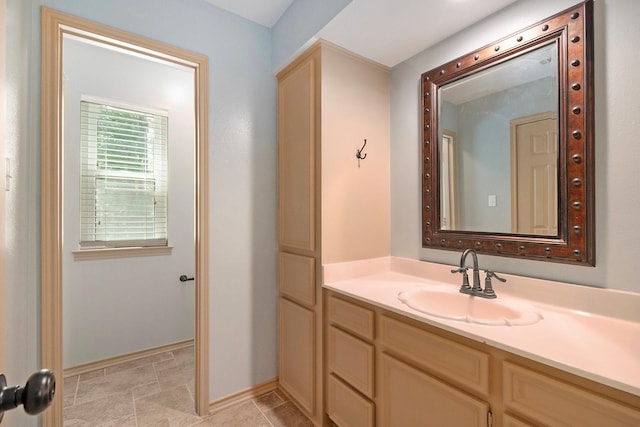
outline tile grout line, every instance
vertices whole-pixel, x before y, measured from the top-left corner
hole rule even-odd
[[[256,400],[254,397],[251,401],[258,410],[262,417],[271,427],[276,427],[271,422],[262,409],[257,405]]]
[[[177,363],[177,359],[172,351],[167,359],[156,362],[150,361],[144,365],[134,366],[130,368],[133,369],[145,368],[150,365],[155,379],[154,382],[145,384],[139,384],[138,386],[153,385],[155,382],[159,387],[159,375],[160,371],[156,364],[167,361]],[[136,400],[134,390],[137,386],[132,386],[126,390],[120,390],[125,392],[129,392],[131,401],[133,405],[133,412],[131,414],[134,418],[135,427],[141,427],[143,425],[138,417],[137,411]],[[77,406],[78,404],[81,375],[79,374],[76,379],[76,383],[74,387],[74,393],[72,406]],[[107,372],[107,368],[103,368],[98,371],[99,375],[94,378],[101,378],[108,377]],[[192,402],[195,401],[188,386],[185,384],[186,391]],[[204,418],[197,417],[199,418],[196,424],[202,421]],[[115,372],[111,375],[117,375],[122,372]],[[124,421],[121,418],[119,421]],[[91,377],[90,379],[86,381],[91,381]],[[117,422],[118,420],[113,420]]]
[[[273,397],[268,399],[273,405],[259,405],[259,398],[268,394],[267,392],[263,394],[250,399],[253,405],[258,411],[260,415],[260,423],[265,423],[265,427],[277,427],[278,417],[272,422],[267,414],[290,402],[274,390],[269,393],[273,393]],[[167,361],[173,361],[177,363],[176,355],[171,351],[170,357],[165,360],[151,362],[146,366],[151,365],[156,384],[159,384],[159,373],[162,371],[157,368],[157,364]],[[143,427],[147,424],[141,424],[141,420],[138,418],[136,400],[134,390],[137,387],[134,387],[129,390],[131,401],[133,405],[133,422],[136,427]],[[80,377],[78,376],[75,388],[75,392],[73,403],[76,406],[78,397]],[[209,416],[202,417],[198,416],[194,423],[187,424],[190,426],[195,426],[207,420]],[[194,400],[192,392],[185,383],[186,390],[193,403]],[[101,372],[106,377],[106,369]]]
[[[133,395],[133,388],[132,391],[132,395],[134,408],[135,422],[137,427],[140,427],[138,418],[137,413],[137,407],[135,401],[136,400]],[[152,361],[151,366],[153,370],[154,376],[156,379],[156,383],[158,384],[158,388],[160,389],[159,382],[159,380],[156,368],[156,363]],[[149,395],[146,395],[142,397],[149,397]]]
[[[135,403],[135,399],[133,389],[131,389],[131,397],[132,401],[133,409],[134,420],[136,427],[139,427],[137,415],[137,408]]]
[[[74,406],[76,405],[76,401],[78,394],[80,378],[80,375],[78,375],[76,383],[76,387],[75,388],[73,402],[72,406]]]

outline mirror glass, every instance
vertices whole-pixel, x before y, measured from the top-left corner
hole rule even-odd
[[[595,262],[594,179],[593,1],[588,0],[571,8],[425,72],[421,75],[422,125],[422,247],[457,251],[472,248],[481,253],[527,259],[593,266]]]
[[[558,52],[556,43],[551,43],[440,87],[438,91],[440,173],[440,230],[451,230],[546,235],[556,236],[558,232],[557,198],[558,194],[558,121]]]

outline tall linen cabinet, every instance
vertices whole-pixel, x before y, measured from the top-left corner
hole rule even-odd
[[[296,404],[317,426],[329,424],[324,409],[325,351],[323,347],[322,264],[388,256],[390,252],[389,99],[389,69],[358,57],[342,49],[321,41],[312,46],[278,74],[279,278],[279,385]],[[367,139],[367,144],[362,151],[362,160],[355,157]]]

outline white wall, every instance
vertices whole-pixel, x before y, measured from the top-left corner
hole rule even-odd
[[[195,268],[194,216],[195,167],[195,130],[194,70],[128,54],[66,37],[63,46],[64,99],[63,220],[63,356],[64,368],[194,338],[195,287],[193,282],[181,283],[178,279],[181,274],[193,276]],[[166,256],[74,261],[73,251],[79,250],[80,232],[80,102],[82,96],[90,96],[168,112],[168,241],[173,253]]]
[[[275,74],[287,65],[315,41],[316,34],[352,0],[295,0],[283,14],[272,28],[271,43],[272,51],[271,55],[272,69]]]
[[[12,325],[8,332],[8,370],[13,378],[26,378],[30,372],[40,367],[39,303],[40,161],[40,6],[44,5],[209,56],[210,230],[210,398],[214,400],[277,377],[276,196],[276,81],[271,71],[270,50],[270,30],[199,0],[112,0],[108,2],[97,0],[8,0],[7,61],[9,135],[7,149],[15,167],[13,187],[7,199],[7,300],[11,302],[7,315]],[[14,410],[8,425],[19,427],[36,424],[37,419]]]
[[[637,162],[640,157],[640,144],[635,143],[640,130],[637,76],[640,58],[637,54],[640,31],[636,21],[640,13],[640,3],[635,0],[595,0],[595,88],[596,220],[596,267],[579,267],[559,264],[480,255],[481,267],[510,273],[593,286],[640,292],[640,284],[636,268],[640,235],[637,213],[640,209],[640,198],[632,186],[639,180]],[[391,163],[392,255],[452,264],[458,263],[460,253],[421,248],[420,189],[420,149],[419,114],[420,74],[573,5],[576,0],[521,0],[393,68],[391,78]]]
[[[7,352],[6,375],[13,385],[23,382],[39,365],[39,251],[38,247],[39,231],[37,172],[39,168],[39,150],[34,150],[34,143],[29,139],[38,132],[31,128],[32,123],[29,108],[32,95],[30,76],[31,5],[27,2],[7,0],[6,34],[1,37],[2,42],[6,42],[7,55],[6,108],[7,116],[5,156],[11,160],[13,178],[10,184],[10,191],[6,193],[6,292]],[[14,410],[5,414],[5,424],[13,426],[37,426],[37,418],[25,416],[23,411]]]

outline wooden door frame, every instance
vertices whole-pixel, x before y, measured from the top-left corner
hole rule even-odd
[[[524,124],[549,119],[553,119],[557,120],[557,112],[550,111],[517,118],[510,120],[510,154],[511,188],[511,232],[517,234],[518,226],[518,179],[517,144],[517,127]]]
[[[43,427],[54,427],[63,425],[62,298],[62,51],[63,36],[67,34],[95,40],[152,57],[182,65],[193,69],[195,77],[195,274],[195,393],[195,410],[200,415],[209,414],[209,344],[208,335],[209,323],[208,302],[209,273],[208,263],[208,60],[206,56],[188,51],[42,6],[41,37],[41,255],[41,367],[53,370],[58,376],[59,385],[53,404],[43,415]]]
[[[449,198],[448,202],[449,208],[449,221],[448,230],[457,230],[458,223],[457,184],[458,156],[457,151],[457,133],[449,130],[442,130],[442,137],[448,139],[453,142],[448,147],[448,158],[450,162],[447,171],[447,181],[449,184]],[[441,175],[441,177],[441,183],[445,181]],[[442,140],[438,142],[442,145]],[[441,223],[439,227],[443,227]]]
[[[5,259],[6,255],[5,214],[5,201],[6,203],[5,191],[0,190],[0,298],[0,373],[9,374],[5,371],[7,357],[6,350],[8,347],[6,340],[6,333],[7,329],[6,324],[6,282]],[[6,129],[6,79],[7,50],[6,43],[0,43],[0,129]],[[1,160],[5,158],[5,132],[0,132],[0,177],[4,177],[6,173],[5,167],[6,163]],[[0,0],[0,34],[6,34],[7,25],[6,10],[6,0]],[[6,425],[6,422],[0,422],[0,425]]]

